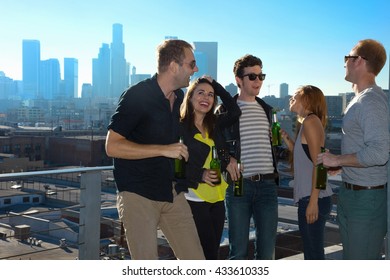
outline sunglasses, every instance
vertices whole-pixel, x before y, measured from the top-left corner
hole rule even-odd
[[[248,77],[250,81],[255,81],[257,77],[258,79],[259,77],[260,82],[261,81],[265,80],[266,74],[262,73],[258,74],[252,73],[248,73],[250,74],[246,74],[241,77],[243,78],[247,76]]]
[[[185,64],[189,65],[192,70],[196,67],[196,61],[194,60],[189,63],[187,62],[183,62],[181,63]]]
[[[344,55],[344,60],[345,64],[348,60],[348,59],[352,58],[355,59],[359,57],[360,57],[365,60],[366,60],[368,59],[362,56],[352,55],[347,55],[345,57]]]

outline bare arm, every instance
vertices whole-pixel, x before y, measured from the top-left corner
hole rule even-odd
[[[359,167],[363,167],[358,161],[356,154],[352,154],[336,155],[327,152],[325,153],[319,154],[318,157],[317,162],[320,163],[322,162],[326,167],[338,167],[342,166]]]
[[[312,188],[309,202],[308,206],[306,210],[306,218],[308,224],[314,223],[318,218],[318,211],[319,213],[318,205],[318,201],[320,190],[316,188],[316,160],[318,155],[321,151],[321,148],[324,144],[324,130],[320,120],[314,115],[307,118],[304,123],[303,131],[303,135],[305,138],[309,148],[309,152],[313,163],[312,176]]]
[[[108,132],[105,145],[107,155],[110,157],[117,158],[128,159],[132,160],[149,158],[161,156],[171,158],[179,158],[184,157],[187,162],[188,159],[188,152],[187,148],[184,144],[178,143],[171,144],[167,145],[156,145],[138,144],[128,140],[124,137],[118,133],[110,129]]]
[[[280,129],[280,132],[283,140],[286,144],[288,148],[289,151],[292,152],[294,148],[295,143],[294,140],[292,140],[288,134],[284,129]]]

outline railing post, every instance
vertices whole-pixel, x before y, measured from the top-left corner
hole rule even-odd
[[[101,171],[89,171],[81,174],[80,187],[80,205],[79,230],[79,260],[98,260],[100,253],[100,221],[101,211],[100,207],[101,201],[100,202],[101,186]]]
[[[387,167],[388,174],[387,185],[387,233],[385,237],[385,259],[388,260],[390,259],[389,253],[390,247],[390,164],[388,160]]]

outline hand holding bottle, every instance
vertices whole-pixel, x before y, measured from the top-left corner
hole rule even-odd
[[[185,157],[184,157],[180,154],[181,155],[177,158],[175,158],[175,177],[178,179],[184,179],[185,177],[185,169],[186,165],[185,161]],[[184,145],[182,136],[181,138],[180,136],[179,140],[179,144],[180,144]],[[186,146],[185,148],[187,148]]]
[[[230,157],[230,159],[229,163],[226,168],[226,169],[229,173],[230,177],[232,181],[236,181],[239,178],[240,174],[240,169],[239,171],[237,161],[234,157]]]
[[[212,158],[210,164],[210,170],[214,171],[215,172],[217,177],[215,181],[213,182],[215,185],[219,185],[221,182],[221,163],[218,157],[217,151],[215,146],[213,146],[212,149]]]
[[[272,113],[273,115],[273,122],[271,127],[272,139],[272,146],[281,146],[281,131],[280,133],[281,128],[280,124],[277,119],[277,115],[275,110],[274,109]]]
[[[220,179],[218,176],[218,172],[214,170],[208,169],[204,169],[204,171],[202,177],[203,182],[204,182],[211,186],[216,186],[216,185],[220,184]],[[218,182],[219,180],[219,183]]]

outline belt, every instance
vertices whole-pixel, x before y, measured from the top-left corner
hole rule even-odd
[[[278,177],[279,176],[275,173],[271,173],[267,174],[258,174],[248,177],[247,177],[244,179],[250,180],[256,182],[265,180],[274,179]]]
[[[350,190],[356,190],[354,191],[363,190],[377,190],[384,189],[385,187],[385,185],[371,186],[361,186],[348,183],[344,183],[345,187]]]

